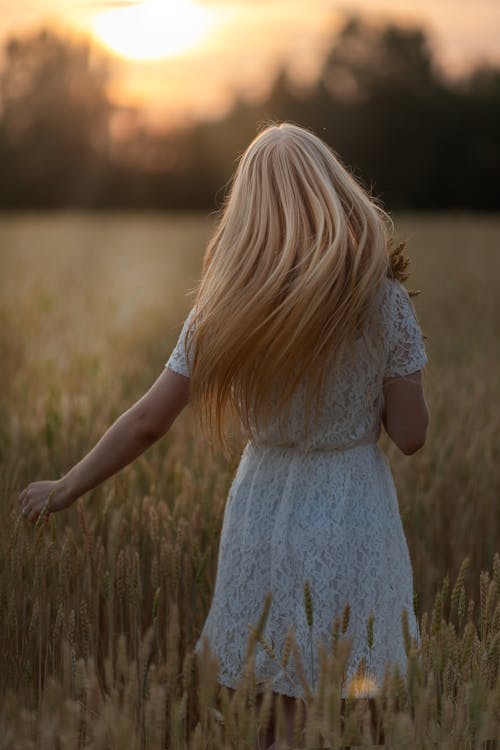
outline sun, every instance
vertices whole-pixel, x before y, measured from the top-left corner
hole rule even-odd
[[[173,56],[196,46],[210,28],[212,19],[208,10],[203,8],[190,0],[145,0],[135,5],[109,10],[96,15],[92,24],[95,34],[108,48],[127,58],[142,60],[156,59]]]

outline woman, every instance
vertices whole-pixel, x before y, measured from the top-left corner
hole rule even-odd
[[[401,258],[390,250],[390,219],[346,170],[334,152],[310,131],[290,123],[269,126],[257,135],[241,157],[217,227],[207,247],[202,276],[194,304],[164,371],[144,396],[114,423],[91,452],[57,482],[34,482],[19,494],[22,513],[34,523],[51,492],[50,511],[59,511],[129,463],[164,434],[190,399],[208,433],[225,443],[230,430],[237,422],[248,439],[225,507],[213,601],[195,649],[199,654],[205,637],[220,660],[219,682],[233,690],[241,677],[250,625],[258,622],[267,592],[272,596],[263,634],[279,654],[292,627],[311,690],[318,684],[318,652],[310,659],[310,640],[329,642],[333,620],[350,604],[350,616],[345,635],[353,638],[343,699],[361,664],[378,685],[388,664],[395,661],[406,671],[406,656],[401,628],[401,611],[406,608],[410,634],[419,642],[418,624],[413,609],[412,570],[389,463],[377,443],[382,423],[393,442],[408,456],[423,446],[429,417],[420,375],[428,359],[410,298],[400,281]],[[304,699],[304,690],[294,664],[284,667],[257,643],[254,668],[262,690],[267,686],[284,699],[291,744],[295,699]],[[304,610],[304,586],[309,591],[313,617]],[[372,639],[368,644],[365,630],[371,617]]]

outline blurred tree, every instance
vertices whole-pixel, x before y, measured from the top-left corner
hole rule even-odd
[[[366,100],[381,91],[392,90],[426,90],[435,88],[440,78],[426,34],[420,27],[402,27],[391,23],[384,26],[372,23],[355,16],[350,16],[341,29],[323,65],[321,76],[335,99],[358,100]]]
[[[428,38],[421,28],[401,27],[391,24],[383,26],[354,17],[347,20],[324,63],[321,78],[331,95],[336,117],[332,126],[336,147],[374,185],[379,196],[393,209],[410,205],[422,208],[433,204],[437,197],[427,192],[427,186],[432,185],[439,146],[440,99],[448,90],[448,85],[436,66]]]
[[[500,180],[500,69],[483,65],[459,81],[448,79],[437,65],[428,36],[422,28],[375,23],[365,17],[348,16],[331,45],[317,81],[307,89],[294,85],[284,68],[277,74],[264,101],[252,103],[239,94],[230,112],[222,118],[163,133],[138,130],[114,148],[109,148],[109,122],[112,111],[106,95],[108,69],[105,58],[94,55],[89,43],[63,39],[46,30],[24,39],[12,39],[6,44],[6,64],[0,76],[0,206],[83,206],[136,208],[219,208],[239,157],[261,127],[272,121],[291,121],[310,128],[328,143],[352,172],[388,209],[436,209],[465,208],[498,210],[498,184]]]
[[[490,64],[481,64],[458,82],[452,114],[445,126],[445,132],[440,160],[442,165],[449,173],[455,187],[454,194],[455,200],[476,209],[500,210],[500,202],[498,186],[500,182],[500,69]]]
[[[0,75],[0,89],[2,158],[1,199],[4,204],[42,205],[79,204],[96,201],[95,191],[99,189],[103,158],[108,151],[108,120],[110,109],[105,90],[108,72],[105,58],[96,57],[87,40],[75,41],[57,36],[54,32],[44,29],[35,35],[22,38],[10,38],[5,47],[5,65]]]

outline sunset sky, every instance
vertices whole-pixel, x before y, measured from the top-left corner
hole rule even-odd
[[[96,41],[114,51],[113,73],[109,93],[115,104],[144,108],[147,120],[152,123],[179,122],[189,118],[219,116],[228,108],[236,91],[250,97],[263,96],[280,65],[286,64],[295,79],[306,82],[313,79],[335,32],[348,10],[359,11],[369,17],[393,18],[401,23],[420,23],[427,31],[442,65],[454,75],[481,61],[492,60],[500,64],[500,0],[351,0],[347,3],[328,0],[158,0],[136,2],[48,0],[0,0],[0,42],[11,34],[29,32],[45,22],[63,29],[89,33]]]

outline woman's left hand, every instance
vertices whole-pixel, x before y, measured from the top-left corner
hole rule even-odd
[[[50,496],[50,500],[46,512],[46,520],[50,513],[62,510],[68,507],[73,503],[73,499],[67,490],[62,480],[57,480],[53,481],[38,481],[31,483],[23,490],[19,494],[18,499],[21,513],[26,520],[33,524],[37,522],[43,508]]]

